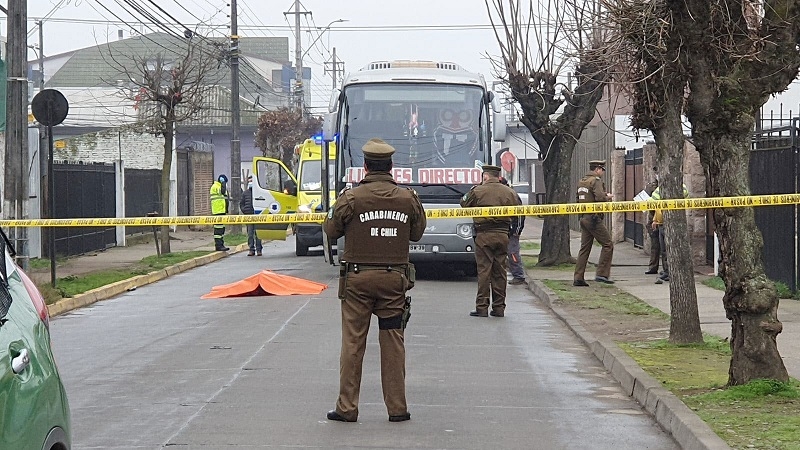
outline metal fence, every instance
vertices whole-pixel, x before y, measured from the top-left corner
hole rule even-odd
[[[90,164],[77,164],[59,163],[53,165],[54,179],[54,218],[115,218],[115,165],[98,163]],[[56,227],[55,232],[55,255],[66,256],[81,254],[107,248],[116,244],[115,227]],[[43,249],[45,255],[49,257],[49,246],[45,245]]]
[[[624,182],[624,196],[625,200],[632,199],[644,188],[643,175],[643,162],[644,148],[639,148],[634,150],[626,151],[624,159],[625,163]],[[644,244],[644,232],[643,217],[644,213],[640,212],[624,212],[624,239],[633,242],[635,248],[642,248]]]
[[[785,125],[757,131],[753,135],[749,169],[750,187],[753,195],[798,193],[797,177],[798,173],[798,139],[800,128],[800,119],[796,118],[788,121]],[[760,208],[754,208],[755,221],[763,236],[764,246],[762,251],[767,276],[772,280],[785,283],[793,292],[797,289],[799,247],[797,241],[798,210],[796,205],[785,205]]]

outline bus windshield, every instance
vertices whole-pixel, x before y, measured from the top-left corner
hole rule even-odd
[[[455,184],[472,185],[481,183],[481,167],[488,153],[486,131],[488,120],[485,113],[484,91],[481,87],[450,84],[426,84],[393,82],[377,84],[356,84],[345,88],[342,112],[344,124],[343,142],[344,182],[356,183],[364,177],[362,146],[371,138],[381,138],[396,149],[393,159],[394,177],[399,184]]]

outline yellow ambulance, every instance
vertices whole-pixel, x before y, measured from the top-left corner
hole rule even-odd
[[[257,157],[253,160],[254,179],[259,182],[253,184],[253,204],[257,214],[281,214],[323,212],[324,206],[322,199],[322,158],[324,143],[319,135],[306,140],[294,149],[298,160],[296,176],[282,161],[273,158]],[[321,223],[297,223],[292,227],[295,238],[296,256],[307,256],[310,247],[322,246],[323,239]],[[330,206],[335,202],[335,166],[336,152],[335,143],[331,142],[329,146],[328,170]],[[263,239],[278,239],[285,240],[287,227],[278,225],[258,225],[257,234]],[[283,238],[279,235],[283,230]]]

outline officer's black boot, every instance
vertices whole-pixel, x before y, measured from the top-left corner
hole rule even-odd
[[[228,251],[229,249],[230,248],[224,246],[224,242],[223,239],[219,238],[214,238],[215,244],[215,250],[218,251]]]

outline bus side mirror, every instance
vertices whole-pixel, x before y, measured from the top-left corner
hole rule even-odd
[[[504,113],[500,112],[494,112],[492,120],[492,132],[493,140],[497,142],[502,142],[506,140],[507,134],[507,130],[506,117]]]
[[[324,114],[323,121],[322,137],[324,141],[334,141],[336,132],[337,113],[332,112]]]

